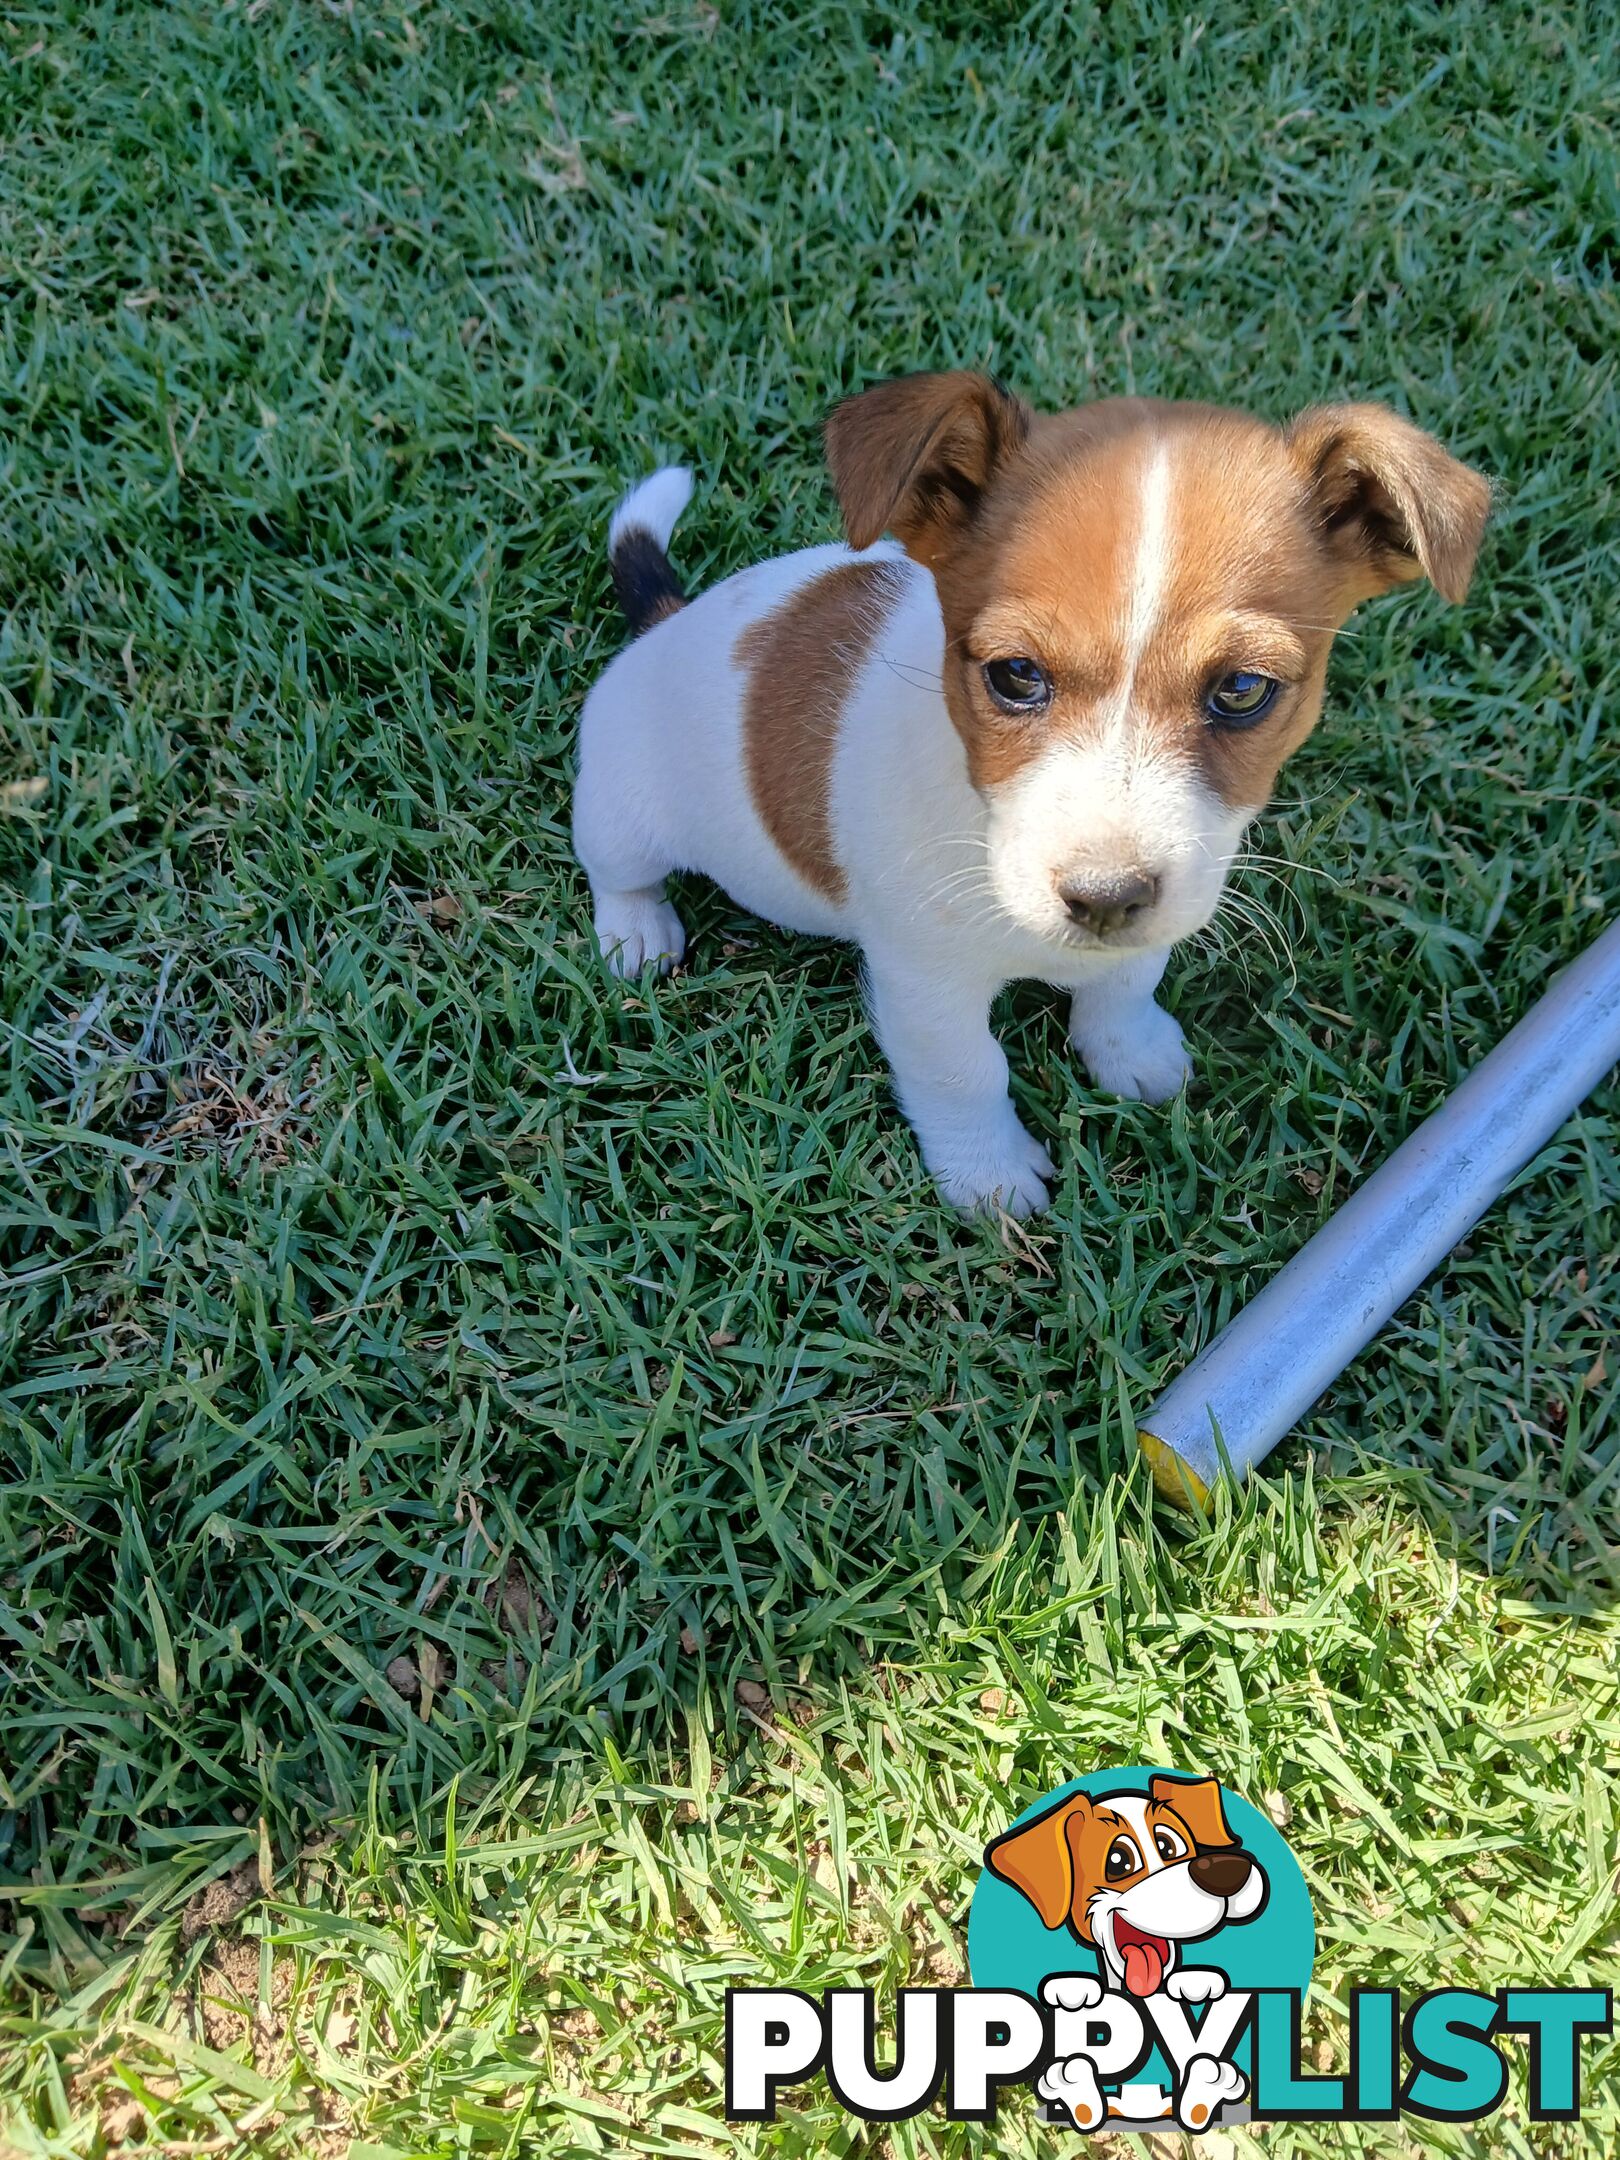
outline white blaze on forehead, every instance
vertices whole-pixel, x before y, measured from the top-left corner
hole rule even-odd
[[[1130,664],[1134,667],[1157,620],[1167,568],[1170,484],[1170,463],[1168,445],[1160,440],[1151,446],[1142,478],[1140,508],[1127,636]]]
[[[1147,1795],[1113,1794],[1100,1804],[1123,1819],[1134,1833],[1145,1863],[1151,1869],[1160,1864],[1150,1833]]]
[[[1121,727],[1128,718],[1137,670],[1159,617],[1168,572],[1171,481],[1171,466],[1168,444],[1160,439],[1150,444],[1141,472],[1137,526],[1124,628],[1124,659],[1122,679],[1109,717],[1112,727]]]

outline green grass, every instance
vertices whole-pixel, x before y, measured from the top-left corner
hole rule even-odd
[[[1591,937],[1617,891],[1617,10],[1346,0],[1207,9],[604,4],[62,5],[0,18],[0,749],[3,973],[0,1363],[0,2085],[23,2153],[532,2154],[978,2150],[939,2119],[868,2135],[811,2094],[766,2133],[719,2121],[719,2000],[727,1983],[956,1977],[978,1849],[1014,1808],[1081,1768],[1164,1759],[1285,1800],[1322,1936],[1317,2032],[1341,2045],[1345,1987],[1613,1976],[1620,1575],[1619,1160],[1610,1095],[1593,1098],[1242,1499],[1206,1527],[1155,1510],[1129,1441],[1136,1411]],[[1048,404],[1129,387],[1286,411],[1336,394],[1394,399],[1498,480],[1500,509],[1467,607],[1414,596],[1367,609],[1339,652],[1325,727],[1288,773],[1246,885],[1283,919],[1287,961],[1247,937],[1178,959],[1170,995],[1198,1050],[1195,1090],[1167,1114],[1088,1095],[1048,993],[1017,992],[1005,1019],[1022,1110],[1061,1161],[1055,1212],[1017,1238],[945,1214],[890,1103],[848,953],[767,932],[694,887],[690,970],[629,993],[596,966],[565,834],[574,716],[616,638],[601,548],[615,494],[663,453],[692,460],[701,485],[677,552],[695,579],[834,531],[815,428],[833,396],[889,370],[987,363]],[[1620,2135],[1616,2045],[1589,2048],[1586,2125],[1374,2132],[1380,2151],[1597,2154]],[[1304,2129],[1267,2136],[1267,2154],[1360,2149]],[[1016,2104],[997,2149],[1053,2149]]]

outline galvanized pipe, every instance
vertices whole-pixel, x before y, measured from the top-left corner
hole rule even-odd
[[[1162,1395],[1144,1420],[1138,1437],[1160,1491],[1183,1506],[1201,1505],[1226,1467],[1239,1477],[1261,1461],[1485,1213],[1507,1185],[1620,1059],[1620,925],[1617,919],[1595,940],[1429,1118],[1390,1156]]]

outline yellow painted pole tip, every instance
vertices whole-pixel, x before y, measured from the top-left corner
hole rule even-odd
[[[1209,1488],[1175,1451],[1162,1440],[1145,1429],[1139,1429],[1137,1436],[1140,1449],[1149,1466],[1155,1487],[1159,1494],[1186,1513],[1201,1512],[1207,1509],[1210,1497]]]

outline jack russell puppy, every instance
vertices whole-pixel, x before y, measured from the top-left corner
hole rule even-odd
[[[826,452],[849,544],[815,547],[751,566],[687,601],[665,552],[692,485],[683,468],[664,468],[628,495],[609,528],[609,564],[635,639],[601,674],[584,705],[573,827],[603,955],[620,976],[680,961],[685,932],[664,891],[671,870],[705,872],[739,904],[783,927],[860,944],[873,1023],[938,1189],[957,1208],[1024,1215],[1045,1205],[1053,1163],[1013,1110],[1006,1059],[988,1024],[993,999],[1008,981],[1034,977],[1072,992],[1070,1037],[1098,1087],[1157,1104],[1174,1096],[1190,1071],[1180,1027],[1153,998],[1172,946],[1210,922],[1243,834],[1319,717],[1332,638],[1360,601],[1423,575],[1451,602],[1465,596],[1490,503],[1488,483],[1402,417],[1370,404],[1314,408],[1284,427],[1199,404],[1118,398],[1042,416],[984,375],[956,372],[895,379],[845,401],[826,422]]]

